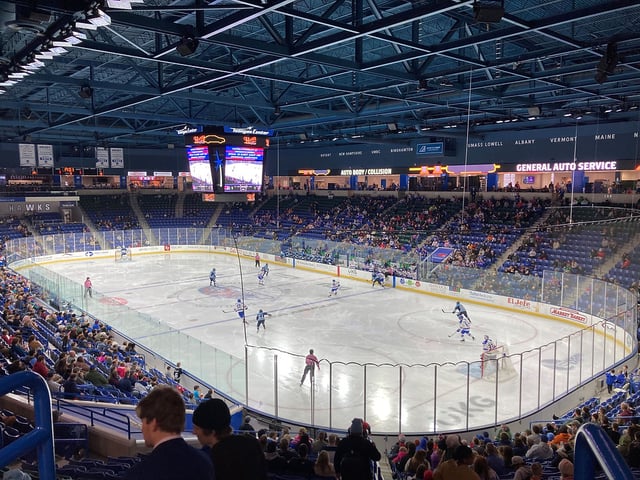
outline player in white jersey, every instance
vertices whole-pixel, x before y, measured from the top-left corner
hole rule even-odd
[[[468,315],[465,307],[458,301],[456,304],[452,313],[456,313],[463,316],[468,320],[470,321],[470,319]]]
[[[243,303],[241,299],[238,299],[234,308],[234,309],[237,313],[240,319],[242,319],[243,323],[247,323],[245,317],[245,311],[247,308],[245,304]]]
[[[457,330],[461,336],[460,341],[465,341],[465,336],[470,336],[475,341],[475,337],[470,333],[471,322],[469,319],[464,317],[463,313],[458,313],[457,315],[459,322],[459,326]]]
[[[336,279],[332,280],[332,283],[330,292],[329,297],[333,295],[333,296],[337,296],[338,291],[340,288],[340,284]]]
[[[384,283],[385,277],[383,273],[381,272],[374,272],[372,275],[372,288],[376,283],[380,285],[380,286],[384,288]]]
[[[260,285],[264,285],[264,279],[265,275],[263,271],[262,270],[258,273],[257,277],[259,286]]]
[[[484,352],[487,352],[495,349],[496,347],[495,343],[494,342],[488,335],[484,335],[484,338],[482,342],[482,347]]]
[[[212,269],[209,276],[210,282],[210,286],[216,286],[216,270],[217,269],[213,268]]]
[[[128,251],[126,247],[124,246],[123,245],[120,249],[121,260],[127,259]]]
[[[256,315],[257,328],[257,332],[259,332],[260,327],[262,324],[263,329],[266,330],[265,321],[265,317],[267,316],[271,317],[270,316],[272,315],[266,312],[264,312],[261,308]]]

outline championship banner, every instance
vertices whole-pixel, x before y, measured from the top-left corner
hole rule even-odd
[[[52,168],[54,166],[53,149],[53,145],[37,145],[38,163],[38,167],[48,167]]]
[[[111,162],[111,168],[124,168],[124,152],[122,148],[110,148]]]
[[[109,150],[104,147],[95,147],[96,168],[109,168]]]
[[[19,146],[19,152],[20,166],[31,167],[36,167],[36,153],[35,144],[24,144],[20,143]]]

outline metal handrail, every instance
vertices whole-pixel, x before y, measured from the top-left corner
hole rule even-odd
[[[595,477],[596,464],[601,466],[609,480],[630,480],[634,479],[633,474],[620,453],[616,448],[613,442],[607,434],[599,425],[588,423],[581,426],[577,432],[575,440],[574,477],[577,479],[586,479]]]
[[[30,387],[34,393],[35,428],[0,450],[0,467],[4,467],[12,463],[18,458],[31,451],[35,448],[37,453],[39,477],[42,480],[56,480],[56,470],[53,435],[53,426],[50,391],[43,377],[30,371],[24,371],[0,378],[0,396],[22,387]]]

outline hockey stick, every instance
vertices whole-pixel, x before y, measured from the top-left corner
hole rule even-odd
[[[441,309],[443,313],[454,313],[452,312],[446,311],[443,309]]]
[[[226,310],[222,309],[222,312],[225,313],[230,313],[234,312],[236,313],[243,310],[238,310],[234,308],[230,310]],[[248,310],[248,308],[246,305],[244,308],[244,311]]]
[[[448,338],[450,338],[457,333],[459,333],[459,330],[457,330],[448,335]]]

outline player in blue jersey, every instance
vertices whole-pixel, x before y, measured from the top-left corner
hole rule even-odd
[[[470,319],[467,312],[465,307],[458,301],[457,301],[453,311],[451,312],[454,313],[464,316],[466,319],[470,321]]]
[[[212,269],[209,276],[210,282],[210,286],[216,286],[216,270],[217,269],[213,268]]]
[[[384,288],[384,284],[385,278],[384,274],[381,272],[374,272],[372,275],[372,287],[374,287],[376,283],[380,285],[380,286]]]
[[[465,341],[465,336],[470,336],[475,341],[475,337],[470,333],[471,321],[467,318],[461,313],[458,313],[457,315],[459,322],[459,326],[457,330],[461,336],[460,341]]]
[[[266,315],[270,317],[272,315],[266,312],[264,312],[261,308],[256,315],[257,329],[258,333],[261,325],[265,331],[266,329],[265,323],[265,319]]]
[[[329,297],[333,296],[337,296],[338,291],[340,288],[340,284],[336,279],[332,280],[332,283],[330,292]]]
[[[241,320],[242,318],[243,323],[247,323],[246,319],[245,318],[245,311],[247,308],[245,304],[243,303],[241,299],[238,299],[234,308],[240,318]]]

